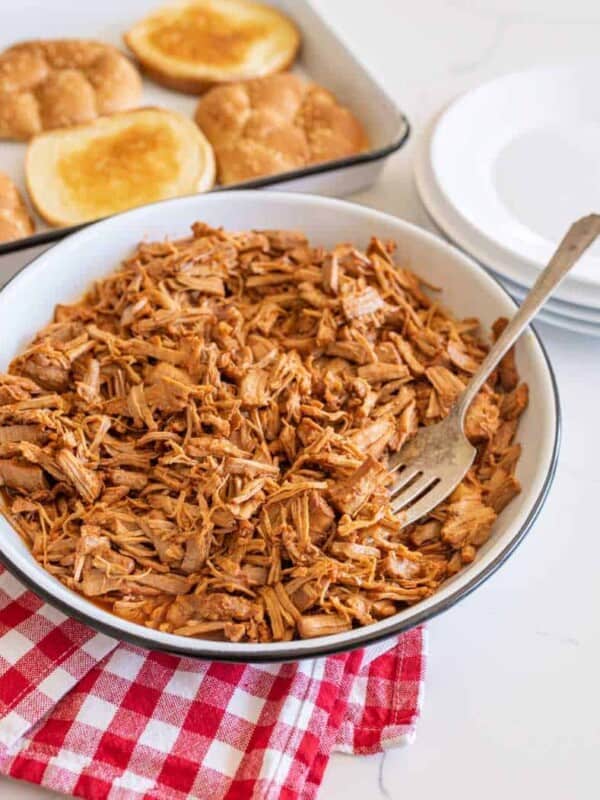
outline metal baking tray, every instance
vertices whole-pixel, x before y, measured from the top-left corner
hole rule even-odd
[[[334,196],[342,196],[369,186],[377,179],[386,158],[406,142],[410,129],[408,120],[380,85],[307,0],[265,0],[269,5],[279,8],[295,21],[302,34],[302,47],[294,70],[328,88],[361,119],[367,130],[372,148],[359,155],[250,181],[235,185],[244,188],[264,187]],[[99,3],[74,2],[70,0],[3,0],[0,4],[0,50],[21,40],[40,38],[76,37],[97,39],[111,43],[125,51],[121,36],[131,25],[166,0],[103,0]],[[144,79],[141,105],[159,105],[193,116],[198,98],[168,90]],[[15,241],[0,244],[0,255],[57,241],[82,226],[50,228],[35,214],[36,234]],[[0,170],[10,175],[28,201],[24,177],[25,143],[0,141]],[[236,186],[217,187],[211,191],[226,191]]]

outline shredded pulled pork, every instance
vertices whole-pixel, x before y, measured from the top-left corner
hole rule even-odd
[[[403,530],[389,508],[387,460],[421,427],[441,420],[487,352],[476,319],[457,320],[435,302],[418,276],[393,264],[393,244],[373,239],[365,253],[346,243],[329,251],[311,246],[301,233],[282,231],[228,233],[197,222],[190,239],[141,245],[118,271],[96,284],[82,302],[56,308],[54,319],[0,378],[0,481],[4,510],[42,565],[65,584],[129,620],[170,633],[263,643],[329,634],[372,623],[432,594],[444,580],[472,561],[490,534],[495,518],[520,490],[514,472],[521,448],[512,441],[528,399],[527,386],[519,383],[512,351],[477,397],[467,417],[467,433],[478,449],[477,459],[460,487],[428,517]]]

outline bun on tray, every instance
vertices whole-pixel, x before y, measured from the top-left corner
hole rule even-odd
[[[149,76],[162,85],[187,93],[200,94],[212,85],[262,76],[286,69],[294,61],[300,42],[299,33],[291,21],[277,10],[250,0],[178,0],[153,12],[131,28],[124,37],[126,43],[136,56]]]
[[[215,175],[215,162],[211,146],[193,122],[181,114],[158,108],[144,108],[100,118],[90,124],[48,132],[35,137],[29,144],[25,162],[27,185],[32,200],[40,215],[52,225],[71,225],[98,218],[136,206],[163,199],[208,190],[213,186]]]
[[[19,191],[11,179],[5,174],[0,171],[0,242],[11,241],[31,235],[35,229],[35,225]]]
[[[316,84],[307,82],[290,72],[245,82],[240,82],[213,88],[200,99],[195,116],[196,121],[214,147],[217,160],[219,182],[229,184],[300,168],[312,164],[341,158],[356,154],[366,149],[368,141],[363,127],[350,110],[342,106],[330,92]]]
[[[43,131],[91,121],[102,115],[131,108],[138,103],[141,92],[141,78],[131,62],[114,47],[97,41],[78,39],[29,40],[15,45],[0,53],[0,138],[23,140]]]

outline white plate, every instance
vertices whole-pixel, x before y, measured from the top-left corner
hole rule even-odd
[[[269,227],[303,229],[314,243],[329,247],[340,241],[352,241],[364,248],[372,235],[397,240],[399,261],[415,268],[427,281],[443,287],[443,302],[460,317],[477,315],[487,329],[498,316],[513,316],[516,306],[504,289],[475,262],[437,237],[399,219],[361,206],[324,198],[275,192],[245,192],[235,191],[182,198],[146,206],[110,218],[82,230],[41,254],[0,291],[0,369],[4,369],[40,328],[50,320],[56,303],[77,300],[92,282],[111,272],[143,237],[184,236],[195,219],[234,230]],[[251,661],[296,659],[346,649],[395,634],[445,610],[474,589],[504,561],[527,532],[544,502],[556,465],[560,426],[557,390],[548,359],[533,331],[527,331],[517,344],[517,361],[521,376],[530,386],[530,403],[519,425],[519,439],[524,449],[516,471],[523,490],[500,515],[489,540],[479,549],[475,561],[444,584],[435,595],[375,625],[319,639],[257,645],[192,639],[146,628],[115,616],[65,587],[34,560],[22,540],[6,521],[0,517],[0,557],[19,578],[57,607],[109,634],[154,649],[164,649],[198,657]]]
[[[506,273],[514,275],[516,270],[508,270],[493,260],[493,255],[485,256],[483,250],[478,249],[460,227],[453,218],[453,210],[446,205],[431,177],[429,166],[427,140],[419,149],[415,165],[415,175],[418,190],[426,209],[436,224],[447,237],[472,255],[496,277],[516,300],[521,301],[527,292],[528,288],[507,277]],[[600,337],[600,311],[588,306],[583,306],[563,300],[552,298],[538,314],[537,319],[549,325],[587,336]],[[560,287],[559,292],[564,288]]]
[[[548,302],[538,314],[536,319],[549,325],[587,336],[600,337],[600,324],[584,320],[555,311]],[[501,279],[498,275],[499,278],[507,290],[516,301],[521,302],[527,293],[527,290]]]
[[[544,313],[551,313],[559,317],[563,317],[576,322],[582,322],[591,324],[600,328],[600,310],[597,310],[569,303],[556,299],[554,297],[545,302],[543,309]],[[496,275],[512,296],[521,302],[529,290],[528,288],[513,282],[497,274]],[[489,270],[495,274],[493,269]]]
[[[535,269],[543,268],[571,222],[578,217],[600,209],[600,93],[598,89],[599,60],[587,60],[573,65],[536,69],[504,76],[467,93],[451,104],[439,120],[431,142],[431,163],[434,177],[447,202],[487,240],[511,258],[522,261]],[[596,243],[573,270],[572,278],[600,289],[600,243]]]
[[[419,194],[426,209],[434,221],[447,237],[483,264],[492,269],[503,278],[521,286],[531,286],[539,274],[539,270],[512,257],[486,238],[457,211],[446,199],[435,181],[430,160],[431,154],[430,149],[432,135],[436,129],[436,122],[425,132],[416,151],[415,164],[415,178]],[[585,284],[567,277],[556,291],[555,297],[566,303],[583,307],[584,311],[600,310],[600,288],[589,283]]]
[[[537,316],[537,320],[551,326],[572,332],[584,336],[598,338],[600,337],[600,326],[596,326],[585,322],[572,319],[550,312],[542,311]]]

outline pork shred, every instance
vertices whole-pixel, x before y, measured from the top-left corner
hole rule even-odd
[[[0,490],[3,509],[42,565],[65,584],[128,620],[165,632],[245,642],[265,642],[328,635],[375,622],[433,594],[443,581],[476,558],[498,515],[521,489],[514,474],[521,447],[513,440],[528,399],[527,386],[520,383],[512,350],[475,399],[467,418],[467,433],[478,451],[473,467],[451,496],[417,524],[403,528],[390,509],[388,461],[420,428],[443,419],[488,351],[476,319],[455,320],[416,274],[394,263],[394,244],[373,239],[364,252],[346,243],[329,250],[311,246],[303,234],[292,231],[229,233],[197,222],[189,239],[141,244],[120,269],[97,283],[78,304],[57,306],[54,319],[0,377]],[[499,336],[506,322],[499,319],[492,330]]]

